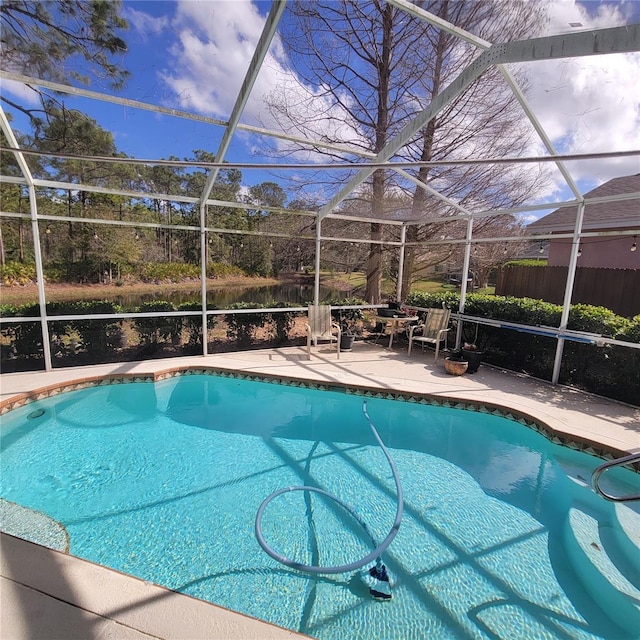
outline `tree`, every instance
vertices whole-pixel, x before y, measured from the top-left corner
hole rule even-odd
[[[122,5],[121,0],[5,0],[0,6],[0,23],[2,27],[2,47],[1,58],[3,68],[47,79],[64,82],[70,77],[88,83],[88,78],[77,71],[68,71],[67,63],[81,56],[92,71],[103,73],[115,88],[120,87],[129,75],[128,71],[112,61],[112,56],[124,54],[127,50],[126,42],[115,32],[129,28],[127,22],[119,14]]]
[[[532,132],[523,127],[523,113],[515,97],[495,68],[486,73],[458,98],[432,119],[406,149],[406,157],[414,160],[429,161],[454,158],[515,156],[525,151]],[[446,197],[476,208],[512,207],[520,204],[541,186],[545,177],[526,168],[504,170],[500,165],[485,165],[478,167],[421,167],[413,173],[421,183],[432,186]],[[422,5],[428,11],[490,42],[503,42],[532,36],[544,23],[546,10],[543,4],[517,0],[508,3],[497,1],[474,2],[443,0],[433,0]],[[419,91],[413,98],[425,107],[438,95],[449,79],[456,77],[477,55],[477,49],[440,29],[428,26],[424,35],[430,46],[421,48],[417,55],[424,53],[423,64],[425,71],[420,78]],[[450,249],[446,246],[424,252],[413,245],[406,250],[402,295],[408,295],[412,278],[425,263],[436,264],[446,259]],[[414,189],[411,219],[418,219],[428,213],[430,218],[457,213],[436,200],[417,185]],[[406,241],[415,242],[441,236],[450,237],[464,233],[459,224],[454,226],[450,224],[410,225]],[[483,229],[501,225],[486,217],[474,225],[474,235],[482,235]],[[524,78],[520,77],[518,82],[524,87]]]
[[[299,108],[289,103],[286,94],[271,96],[272,114],[284,124],[304,134],[336,143],[348,143],[367,152],[378,153],[401,127],[410,113],[405,96],[412,77],[416,82],[419,70],[413,66],[414,58],[411,54],[419,39],[421,27],[416,21],[408,19],[405,13],[381,0],[342,2],[293,3],[290,29],[284,29],[283,38],[298,76],[306,87],[310,87],[308,98]],[[386,172],[381,169],[373,173],[370,183],[357,195],[369,202],[370,214],[377,218],[384,218],[385,194],[389,184]],[[379,302],[382,276],[382,246],[372,242],[368,256],[366,298],[372,302]],[[378,223],[370,223],[371,240],[382,240],[382,226]]]
[[[294,3],[288,28],[282,34],[291,62],[308,94],[308,100],[294,104],[287,95],[292,92],[275,93],[270,97],[271,112],[283,127],[330,142],[350,144],[364,151],[378,153],[408,121],[424,108],[469,61],[475,53],[472,47],[380,0],[354,1],[343,0],[339,2]],[[456,154],[466,157],[484,149],[486,140],[496,140],[489,150],[503,150],[516,140],[508,128],[513,118],[513,102],[492,99],[496,88],[496,75],[488,73],[476,82],[473,91],[468,91],[430,122],[399,155],[413,159],[431,160]],[[543,12],[543,5],[519,0],[508,2],[497,0],[432,0],[419,3],[421,7],[473,32],[499,40],[533,33]],[[468,205],[516,201],[531,191],[531,180],[520,181],[512,175],[495,189],[489,171],[419,171],[416,177]],[[414,184],[400,181],[378,169],[353,197],[368,201],[371,217],[384,218],[388,208],[389,195],[402,188],[411,193]],[[367,268],[366,300],[379,303],[383,256],[382,244],[374,242],[370,246]],[[413,217],[423,216],[427,208],[426,192],[416,189],[413,195]],[[370,240],[382,241],[382,224],[371,223]],[[414,257],[410,251],[406,278],[411,279]],[[412,240],[421,239],[416,228]],[[317,153],[341,154],[315,149]]]
[[[249,192],[246,202],[256,207],[247,211],[248,225],[249,230],[269,232],[271,219],[274,214],[265,207],[284,209],[286,201],[286,193],[279,184],[269,181],[265,181],[249,188]],[[249,273],[264,276],[271,276],[273,272],[273,240],[265,236],[247,236],[245,242],[244,261],[240,266]]]
[[[119,89],[130,75],[115,57],[126,53],[127,45],[117,32],[128,29],[128,23],[120,15],[122,0],[5,0],[0,5],[0,23],[2,35],[2,46],[0,50],[0,60],[4,69],[44,79],[66,83],[73,79],[89,85],[89,74],[106,79],[114,89]],[[41,96],[42,107],[38,109],[29,108],[8,98],[5,91],[0,98],[8,105],[25,113],[36,122],[54,99],[44,91],[36,89]]]
[[[36,174],[65,182],[108,187],[119,186],[122,179],[128,180],[132,170],[131,166],[83,160],[84,155],[119,156],[112,134],[100,127],[96,121],[79,111],[48,105],[46,119],[37,126],[34,134],[33,145],[37,149],[54,153],[62,151],[77,157],[71,158],[54,158],[40,166]],[[119,251],[116,246],[119,235],[114,228],[102,225],[98,228],[85,223],[80,225],[68,221],[65,256],[71,262],[82,260],[90,271],[91,265],[97,273],[102,273],[102,264],[109,263],[108,251],[115,251],[114,255],[121,255],[124,251]],[[89,209],[93,211],[91,217],[115,218],[121,217],[122,199],[111,195],[90,192],[80,189],[68,189],[66,215],[82,218],[89,217]]]

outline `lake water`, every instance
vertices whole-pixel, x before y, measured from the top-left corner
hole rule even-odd
[[[227,308],[234,303],[241,302],[264,304],[272,301],[293,304],[303,306],[313,302],[314,294],[314,284],[299,284],[287,283],[271,286],[210,290],[207,294],[207,303],[221,309]],[[127,295],[125,290],[121,295],[114,297],[113,301],[123,306],[124,310],[130,310],[145,302],[149,302],[161,299],[177,305],[187,302],[200,302],[200,291],[166,290],[161,294],[156,293]],[[347,293],[320,286],[320,303],[335,298],[347,297]]]

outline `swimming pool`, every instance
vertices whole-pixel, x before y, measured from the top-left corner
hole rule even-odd
[[[600,499],[581,483],[601,460],[554,444],[536,431],[489,412],[434,406],[419,398],[394,399],[383,393],[324,390],[245,379],[198,374],[178,376],[157,383],[103,384],[37,401],[2,416],[2,498],[48,515],[67,529],[72,554],[318,638],[632,638],[634,607],[622,594],[611,593],[587,563],[594,520],[620,538],[623,524],[637,514]],[[384,556],[394,586],[392,602],[372,601],[360,573],[314,577],[288,569],[268,557],[258,545],[253,530],[257,509],[266,496],[283,486],[305,484],[323,488],[353,506],[377,536],[385,536],[395,516],[395,487],[389,468],[361,412],[365,396],[370,414],[395,461],[404,489],[404,518],[398,534]],[[278,497],[265,509],[263,532],[275,548],[303,563],[340,564],[365,555],[372,547],[353,518],[322,497],[293,493]],[[637,475],[617,468],[608,478],[618,489],[639,488]],[[596,591],[601,601],[596,605],[588,589]]]

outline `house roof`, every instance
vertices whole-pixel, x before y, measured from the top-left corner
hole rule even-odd
[[[640,202],[636,199],[607,202],[588,203],[588,199],[616,195],[636,193],[640,193],[640,173],[632,175],[624,176],[612,179],[585,194],[586,204],[582,229],[619,229],[640,227]],[[572,205],[560,208],[530,224],[527,229],[533,232],[573,231],[577,212],[577,206]]]

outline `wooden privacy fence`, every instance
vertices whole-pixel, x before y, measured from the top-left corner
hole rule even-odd
[[[606,307],[620,316],[631,317],[640,314],[640,269],[577,268],[572,300],[572,304],[580,303]],[[568,271],[568,267],[560,266],[540,266],[532,267],[516,265],[509,265],[499,269],[496,288],[496,295],[534,298],[561,305],[563,301]]]

